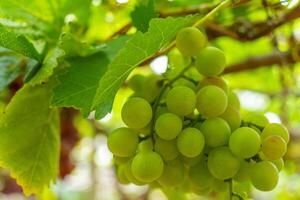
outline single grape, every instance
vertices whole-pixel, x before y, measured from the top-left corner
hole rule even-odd
[[[227,107],[227,96],[225,92],[221,89],[219,87],[210,85],[211,86],[207,86],[203,87],[198,93],[197,96],[197,100],[196,107],[200,114],[201,114],[205,117],[209,118],[210,117],[216,117],[222,114],[223,114]]]
[[[180,134],[177,139],[177,146],[180,153],[187,157],[195,157],[199,155],[201,153],[203,149],[205,144],[205,140],[203,134],[198,129],[189,127],[189,128],[184,129]]]
[[[158,106],[157,111],[156,109],[154,120],[156,121],[158,118],[159,117],[164,114],[166,113],[170,113],[170,112],[167,108],[166,106]]]
[[[153,149],[153,143],[151,138],[147,138],[149,139],[145,139],[140,142],[138,146],[138,152],[152,151]]]
[[[125,173],[125,171],[126,165],[124,164],[119,166],[118,165],[116,176],[117,174],[117,178],[120,183],[125,184],[129,184],[130,182],[127,177]]]
[[[236,129],[231,135],[229,141],[229,147],[230,149],[237,157],[242,158],[249,158],[253,156],[258,153],[260,149],[261,141],[259,134],[253,129],[248,127],[243,127]]]
[[[199,88],[197,89],[200,89],[204,87],[209,85],[213,85],[218,87],[222,89],[226,94],[230,91],[229,90],[227,83],[221,78],[217,76],[213,76],[211,77],[207,77],[202,80],[197,87]]]
[[[229,191],[229,183],[223,180],[221,180],[215,179],[213,185],[213,190],[217,192],[222,193]]]
[[[207,47],[201,51],[196,57],[195,65],[197,69],[199,72],[200,73],[205,76],[216,76],[222,73],[225,67],[226,61],[224,52],[219,49],[215,47]]]
[[[240,163],[239,159],[232,154],[228,147],[219,147],[214,149],[209,153],[208,160],[208,168],[212,175],[216,178],[220,180],[225,180],[234,177],[238,171],[240,167]]]
[[[205,46],[207,42],[207,40],[205,36],[201,31],[196,28],[192,27],[186,27],[188,28],[184,28],[179,31],[176,38],[176,46],[181,53],[185,56],[193,56],[199,53],[199,51],[203,49]]]
[[[146,127],[151,120],[152,116],[152,110],[151,106],[147,101],[142,98],[136,97],[132,98],[130,98],[124,105],[121,112],[121,116],[124,123],[129,127],[135,129],[140,129]]]
[[[174,187],[179,185],[183,182],[184,178],[184,167],[182,163],[179,160],[175,159],[175,160],[165,163],[164,169],[162,175],[159,177],[158,182],[164,187]]]
[[[136,150],[137,150],[138,140],[138,135],[134,132],[128,128],[119,128],[115,130],[110,134],[108,136],[108,142],[107,142],[109,150],[115,155],[121,157],[129,157],[135,154]]]
[[[249,122],[253,124],[257,125],[261,127],[264,127],[269,123],[267,118],[264,115],[256,113],[250,113],[244,117],[244,121]]]
[[[131,166],[132,164],[132,160],[131,160],[125,164],[125,170],[124,168],[125,174],[126,176],[129,181],[134,184],[139,186],[143,185],[147,184],[146,183],[135,178],[135,177],[132,172]]]
[[[269,191],[273,190],[276,186],[278,182],[279,177],[278,175],[278,171],[275,165],[269,161],[263,161],[256,163],[252,166],[251,175],[251,181],[255,188],[262,191]]]
[[[279,159],[285,154],[287,149],[287,145],[284,139],[281,137],[277,135],[271,135],[264,139],[262,143],[262,151],[263,153],[268,159],[273,160]]]
[[[163,139],[167,140],[171,140],[177,137],[177,135],[181,132],[182,128],[182,120],[176,115],[172,113],[165,113],[158,117],[158,118],[155,123],[155,130],[158,136]]]
[[[220,118],[216,117],[214,118],[210,118],[204,121],[201,126],[200,129],[202,133],[203,133],[205,138],[205,142],[208,146],[212,147],[216,147],[221,146],[228,144],[229,139],[231,132],[230,128],[226,121]]]
[[[136,155],[133,159],[131,166],[131,168],[132,172],[136,179],[140,181],[149,183],[150,182],[157,180],[161,175],[163,171],[164,165],[163,161],[160,155],[159,154],[152,151],[144,151],[146,152],[141,152]]]
[[[271,161],[277,168],[279,172],[283,169],[284,165],[284,162],[282,158],[280,158],[276,160],[271,160]]]
[[[196,100],[196,96],[194,91],[188,87],[184,86],[176,86],[169,91],[167,95],[166,103],[169,111],[179,116],[184,116],[189,114],[193,112],[195,108]]]
[[[219,116],[222,118],[227,122],[231,129],[231,131],[233,131],[240,127],[241,123],[241,119],[240,112],[234,107],[230,105],[228,105],[224,113],[221,115]]]
[[[113,160],[115,164],[120,165],[127,163],[131,158],[132,157],[121,157],[114,155],[113,156]]]
[[[228,105],[230,105],[234,107],[238,110],[240,109],[240,102],[238,96],[233,91],[229,91],[228,96]]]
[[[209,171],[205,160],[202,160],[193,166],[189,169],[189,179],[194,187],[200,188],[204,188],[208,186],[210,186],[211,187],[214,181],[214,177],[212,175]]]
[[[146,78],[146,77],[140,74],[137,74],[133,76],[128,80],[128,85],[132,90],[138,94],[140,94],[142,90],[142,86]]]
[[[174,87],[179,86],[184,86],[188,87],[194,91],[198,90],[197,89],[196,85],[191,81],[183,78],[179,78],[178,80],[173,83],[173,85]]]
[[[251,169],[253,164],[248,162],[244,160],[241,160],[241,164],[239,169],[235,176],[233,178],[235,181],[240,182],[244,182],[249,180],[250,179]]]
[[[265,128],[263,130],[261,136],[263,140],[269,136],[272,135],[277,135],[283,138],[286,142],[287,144],[289,141],[289,134],[287,129],[282,125],[278,123],[269,123],[271,124],[267,124]]]
[[[159,154],[160,154],[163,159],[164,160],[168,161],[170,160],[174,160],[179,154],[179,152],[177,148],[176,140],[164,140],[157,137],[155,140],[155,151]]]
[[[163,82],[163,80],[161,76],[156,75],[152,74],[152,75],[147,76],[143,82],[141,86],[141,91],[140,93],[141,97],[148,101],[150,103],[152,103],[156,98],[160,92],[162,88]]]

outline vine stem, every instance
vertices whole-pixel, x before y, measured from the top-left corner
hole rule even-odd
[[[233,181],[231,178],[229,181],[229,200],[233,200]]]

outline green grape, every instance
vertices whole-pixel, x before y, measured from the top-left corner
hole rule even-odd
[[[213,187],[214,191],[219,192],[221,193],[226,192],[229,190],[229,183],[223,180],[221,180],[215,179],[213,185]]]
[[[140,94],[142,90],[142,86],[146,78],[146,77],[140,74],[137,74],[133,76],[128,80],[128,86],[134,91],[138,94]]]
[[[279,177],[278,175],[278,171],[276,167],[272,162],[268,161],[262,161],[257,163],[256,163],[252,166],[251,175],[251,181],[255,188],[262,191],[269,191],[273,190],[276,186],[278,182]]]
[[[160,155],[159,154],[152,151],[145,151],[139,153],[134,157],[132,162],[131,167],[132,172],[136,179],[140,181],[149,183],[150,182],[157,180],[161,175],[163,171],[164,165],[163,161]]]
[[[271,160],[271,161],[277,168],[279,172],[283,169],[284,165],[284,162],[282,158],[280,158],[276,160]]]
[[[184,116],[189,114],[193,112],[195,108],[196,100],[196,96],[194,91],[188,87],[184,86],[176,86],[169,91],[167,95],[166,103],[169,111],[178,115],[179,116]]]
[[[244,121],[249,122],[253,124],[257,125],[261,127],[264,127],[269,123],[267,118],[264,115],[256,113],[251,113],[249,114],[244,117]]]
[[[130,182],[127,177],[125,173],[126,165],[124,164],[125,165],[120,165],[117,169],[117,171],[116,176],[119,182],[123,184],[129,184]]]
[[[262,143],[262,151],[265,156],[269,159],[271,160],[275,160],[279,159],[285,154],[287,149],[287,145],[284,139],[281,137],[277,135],[271,135],[264,139]]]
[[[124,105],[121,112],[121,116],[124,123],[129,127],[135,129],[140,129],[146,127],[151,120],[152,116],[152,110],[151,106],[145,99],[137,97],[133,97],[135,98],[130,98]]]
[[[127,177],[128,181],[134,184],[139,186],[143,185],[147,184],[146,183],[139,180],[135,178],[135,177],[132,172],[131,168],[132,162],[132,160],[128,162],[125,165],[125,169],[124,169],[126,177]]]
[[[164,187],[174,187],[179,185],[183,182],[184,178],[184,167],[182,163],[179,160],[175,159],[175,160],[167,162],[164,167],[164,169],[162,175],[159,177],[158,182],[160,184]]]
[[[145,137],[151,135],[152,131],[151,130],[150,122],[147,126],[138,130],[137,130],[139,135],[143,137]]]
[[[178,80],[173,83],[173,85],[174,87],[179,86],[184,86],[188,87],[194,91],[198,90],[197,89],[196,85],[191,81],[183,78],[179,78]]]
[[[205,144],[205,140],[203,134],[198,129],[189,127],[189,128],[184,129],[180,134],[177,139],[177,147],[180,153],[185,156],[188,157],[195,157],[197,156],[201,153],[203,149]]]
[[[177,148],[176,140],[164,140],[157,137],[155,140],[155,147],[154,147],[156,152],[161,155],[162,159],[167,161],[172,160],[174,160],[179,154],[179,152]]]
[[[227,107],[227,96],[225,92],[221,89],[219,87],[210,85],[211,86],[207,86],[203,87],[198,93],[197,96],[197,100],[196,107],[200,114],[201,114],[205,117],[209,118],[210,117],[216,117],[222,114],[223,114]]]
[[[115,130],[112,133],[108,135],[108,140],[107,142],[109,150],[115,155],[121,157],[129,157],[135,154],[138,144],[138,135],[134,132],[128,128],[119,128]]]
[[[167,113],[171,112],[166,108],[168,107],[165,106],[158,106],[157,111],[156,109],[154,120],[156,121],[158,118],[159,117],[164,114]]]
[[[208,168],[212,175],[216,178],[220,180],[225,180],[234,177],[235,175],[238,171],[240,167],[240,163],[239,159],[232,154],[228,147],[219,147],[210,151],[208,158]]]
[[[176,38],[176,46],[181,53],[185,56],[194,56],[199,53],[199,51],[203,49],[205,46],[207,42],[207,40],[205,36],[201,31],[196,28],[192,27],[186,27],[188,28],[184,28],[179,31]]]
[[[244,160],[241,160],[241,164],[239,169],[235,176],[233,178],[235,181],[242,182],[248,181],[250,179],[251,169],[251,168],[253,164],[248,162]]]
[[[176,115],[172,113],[165,113],[158,117],[158,118],[155,123],[155,130],[158,136],[163,139],[167,140],[171,140],[177,137],[177,135],[181,132],[182,128],[182,120]]]
[[[228,105],[230,105],[234,107],[238,110],[240,109],[240,102],[238,96],[233,91],[229,91],[228,96]]]
[[[199,72],[200,73],[205,76],[216,76],[222,73],[225,67],[226,61],[224,52],[217,48],[213,47],[207,47],[201,51],[196,57],[195,65],[197,69]]]
[[[142,98],[146,99],[148,102],[152,103],[156,98],[160,92],[162,88],[163,82],[163,80],[161,76],[156,75],[152,74],[152,75],[146,77],[141,86],[141,94],[140,94]]]
[[[209,85],[213,85],[218,87],[222,89],[226,94],[230,91],[229,90],[227,83],[221,78],[217,76],[211,76],[213,77],[208,77],[204,78],[200,83],[199,82],[198,89],[202,89],[201,88]]]
[[[152,151],[153,149],[153,143],[151,138],[147,138],[149,139],[146,139],[140,142],[138,146],[138,152]]]
[[[259,134],[253,129],[248,127],[243,127],[236,129],[231,135],[229,141],[229,147],[230,149],[237,157],[242,158],[249,158],[253,156],[258,153],[260,149],[261,141]]]
[[[113,156],[113,160],[115,164],[120,165],[127,163],[131,158],[132,157],[121,157],[114,155]]]
[[[206,161],[202,160],[195,165],[190,168],[189,171],[189,179],[191,182],[193,187],[200,188],[204,188],[208,186],[212,186],[213,182],[214,182],[214,178],[210,172],[209,171],[207,167]]]
[[[201,126],[200,129],[203,134],[204,134],[206,146],[207,145],[211,147],[215,147],[222,146],[228,144],[228,142],[231,132],[230,128],[226,121],[220,118],[216,117],[214,118],[210,118],[204,121]]]
[[[197,195],[201,196],[205,196],[209,195],[210,192],[212,192],[212,187],[206,186],[208,187],[201,188],[193,187],[191,188],[192,192],[196,194]]]
[[[225,111],[220,117],[224,119],[227,122],[231,129],[231,131],[233,131],[240,127],[241,123],[241,119],[240,112],[234,107],[230,105],[228,105]]]
[[[263,130],[261,136],[263,140],[269,136],[272,135],[277,135],[283,138],[286,142],[287,144],[289,141],[289,134],[287,129],[282,125],[278,123],[269,123],[271,124],[267,124],[265,128]]]
[[[180,159],[184,164],[185,166],[190,167],[194,166],[195,165],[200,162],[203,158],[203,154],[201,152],[201,154],[195,157],[188,157],[181,155],[180,154]]]

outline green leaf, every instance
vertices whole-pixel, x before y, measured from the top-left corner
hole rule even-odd
[[[126,79],[132,70],[141,63],[145,60],[153,55],[164,47],[173,40],[177,32],[182,28],[190,25],[195,20],[196,16],[187,16],[185,17],[177,18],[155,19],[151,20],[149,30],[148,32],[144,34],[140,32],[138,32],[128,41],[109,66],[107,71],[102,78],[99,83],[96,95],[94,99],[93,106],[96,110],[96,117],[100,118],[104,116],[111,111],[112,106],[114,98],[118,90]]]
[[[134,10],[131,14],[132,22],[135,27],[140,31],[143,32],[147,32],[149,25],[150,20],[158,16],[157,15],[156,11],[155,13],[154,0],[149,0],[147,4],[141,4],[136,6]]]
[[[39,60],[42,58],[34,47],[24,36],[20,35],[18,35],[6,29],[1,25],[0,26],[0,46],[7,48],[24,55],[25,56]]]
[[[45,82],[53,73],[54,68],[56,68],[57,67],[59,63],[59,59],[63,57],[64,55],[64,51],[57,47],[52,49],[51,49],[47,54],[40,68],[33,77],[30,81],[29,84],[33,85],[40,84],[43,82]]]
[[[4,57],[0,57],[0,92],[4,89],[13,81],[19,76],[21,71],[19,67],[19,65],[20,59],[16,57],[12,56],[8,56]]]
[[[52,100],[52,105],[56,106],[67,107],[74,107],[78,109],[81,109],[84,116],[88,116],[90,112],[92,104],[93,99],[96,92],[98,83],[100,78],[105,72],[107,68],[109,61],[105,53],[101,52],[85,57],[75,57],[69,60],[70,67],[67,67],[63,73],[58,76],[59,83],[54,89],[54,94]]]
[[[26,195],[39,192],[45,187],[49,185],[50,182],[56,178],[58,172],[59,156],[59,148],[60,144],[59,137],[59,118],[57,110],[49,108],[50,90],[47,85],[41,85],[33,87],[25,85],[13,98],[5,110],[5,112],[0,119],[0,166],[9,170],[13,178],[16,178],[18,184],[21,185]]]

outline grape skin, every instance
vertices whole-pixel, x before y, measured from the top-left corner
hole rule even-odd
[[[265,128],[263,130],[261,135],[262,139],[264,139],[271,135],[277,135],[283,138],[286,142],[287,144],[289,141],[289,134],[287,129],[282,125],[278,123],[269,123],[271,124],[267,124]]]
[[[179,185],[183,182],[184,178],[184,168],[183,163],[176,159],[175,160],[167,162],[164,167],[164,169],[162,175],[159,177],[158,182],[164,187],[174,187]]]
[[[238,110],[240,109],[240,102],[238,96],[233,91],[229,91],[228,96],[228,105],[230,105],[234,107]]]
[[[227,122],[231,129],[231,131],[233,131],[240,127],[241,123],[241,117],[239,111],[234,107],[230,105],[228,105],[224,113],[221,115],[219,116],[222,118]]]
[[[163,139],[167,140],[171,140],[177,137],[177,135],[181,132],[182,128],[182,121],[177,115],[170,113],[165,113],[158,117],[158,118],[155,123],[155,129],[158,136]]]
[[[139,95],[150,103],[152,103],[158,95],[160,92],[162,88],[163,82],[162,77],[161,77],[157,75],[152,74],[152,75],[147,76],[143,82],[141,84],[141,91],[139,94]]]
[[[246,162],[248,161],[242,160],[241,159],[241,164],[239,169],[235,176],[233,178],[235,181],[240,182],[244,182],[249,180],[250,179],[251,169],[251,168],[253,164],[251,163]]]
[[[195,157],[199,155],[202,151],[204,147],[205,143],[205,140],[203,134],[198,129],[189,127],[189,128],[184,129],[180,134],[177,139],[177,146],[180,153],[187,157]]]
[[[119,128],[110,133],[108,137],[108,142],[107,142],[109,150],[115,155],[121,157],[129,157],[135,154],[138,144],[138,135],[134,132],[131,130],[127,128]],[[126,145],[122,145],[125,143],[126,143]]]
[[[287,149],[287,145],[284,139],[281,137],[277,135],[271,135],[264,139],[263,143],[262,144],[262,151],[267,158],[271,160],[275,160],[279,159],[285,154]]]
[[[214,178],[209,171],[207,167],[206,161],[202,160],[195,165],[190,168],[189,173],[189,179],[194,187],[200,188],[204,188],[212,185],[214,181]]]
[[[154,147],[156,152],[161,155],[161,156],[165,161],[174,160],[179,154],[179,152],[177,148],[176,140],[164,140],[157,137],[155,140],[155,147]]]
[[[227,94],[229,91],[228,85],[226,83],[223,79],[217,76],[213,76],[211,77],[207,77],[202,80],[197,87],[199,89],[203,88],[204,87],[209,85],[213,85],[219,87]]]
[[[130,98],[124,105],[122,108],[121,112],[121,116],[124,123],[129,127],[135,129],[140,129],[146,127],[151,120],[152,116],[152,109],[150,105],[147,101],[142,98],[136,97],[132,98]]]

